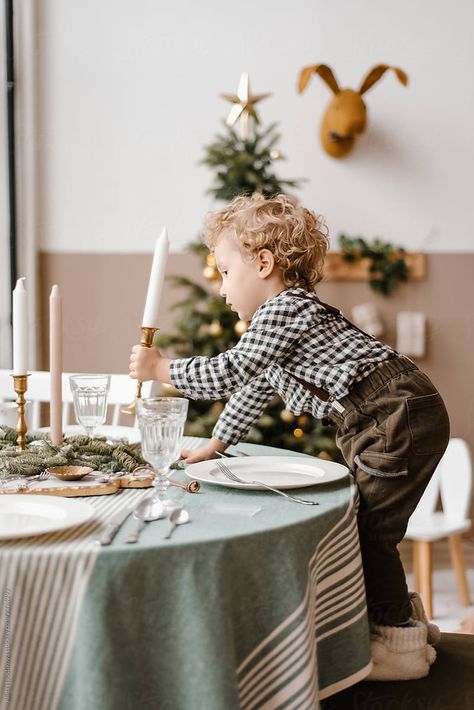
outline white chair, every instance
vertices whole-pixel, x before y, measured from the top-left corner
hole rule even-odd
[[[32,431],[41,427],[41,404],[50,402],[50,373],[46,371],[33,371],[28,379],[28,387],[25,397],[27,401],[31,402],[29,416],[29,426]],[[125,406],[130,404],[135,398],[136,384],[127,374],[112,374],[107,407],[111,409],[111,426],[119,426],[121,415],[121,409]],[[72,402],[72,396],[69,383],[69,375],[74,373],[62,373],[63,428],[74,421]],[[0,401],[7,401],[17,399],[13,387],[13,382],[10,370],[0,370]],[[142,397],[150,396],[153,382],[145,382],[142,387]],[[136,426],[136,420],[133,416],[122,414],[123,421],[129,426]]]
[[[470,529],[471,523],[469,516],[472,493],[472,466],[469,448],[466,442],[459,438],[452,438],[432,478],[409,521],[405,538],[413,541],[413,565],[415,590],[420,592],[426,609],[427,616],[432,617],[433,608],[432,601],[432,543],[443,538],[448,537],[452,562],[455,571],[460,601],[465,606],[469,605],[469,593],[462,544],[462,533]],[[439,498],[441,500],[442,510],[436,510]]]

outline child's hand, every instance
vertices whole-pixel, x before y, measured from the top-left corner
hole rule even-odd
[[[134,345],[130,358],[129,373],[131,378],[144,382],[150,380],[157,380],[161,382],[170,383],[169,376],[169,360],[163,357],[159,349],[155,347],[145,347],[141,345]]]
[[[195,463],[211,459],[218,458],[217,451],[224,451],[228,445],[214,438],[207,444],[199,449],[181,451],[181,458],[188,464]]]

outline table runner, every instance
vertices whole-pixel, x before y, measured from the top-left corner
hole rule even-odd
[[[322,498],[335,504],[336,513],[329,512],[322,537],[314,539],[314,526],[305,508],[259,492],[239,492],[239,500],[263,502],[265,513],[255,516],[257,537],[245,535],[246,518],[218,515],[222,539],[200,535],[198,560],[193,545],[179,542],[188,534],[193,541],[192,525],[185,526],[167,547],[159,548],[167,587],[161,592],[159,571],[148,566],[156,557],[156,539],[150,540],[154,524],[135,548],[118,543],[98,554],[100,549],[90,541],[100,526],[92,522],[75,530],[26,541],[0,543],[0,588],[3,592],[0,632],[4,650],[1,671],[4,708],[61,710],[146,708],[164,710],[255,708],[318,708],[318,700],[358,680],[369,671],[370,657],[363,586],[353,503],[347,480],[332,485]],[[139,500],[147,491],[129,491],[119,496],[89,499],[104,522],[120,508]],[[254,609],[243,608],[253,589],[261,596],[265,574],[273,574],[280,564],[290,579],[261,599],[261,619]],[[205,488],[209,495],[188,497],[196,522],[209,516],[209,499],[235,501],[235,490]],[[303,518],[303,525],[290,525],[282,538],[275,510],[292,519]],[[174,651],[184,660],[184,673],[173,669]],[[248,576],[242,565],[240,539],[248,557]],[[147,629],[144,639],[134,637],[134,626]],[[209,604],[216,604],[216,618],[206,619]],[[183,443],[187,448],[199,446],[202,441],[190,438]],[[175,645],[169,640],[175,627],[180,633]],[[202,660],[188,651],[192,646],[202,651]],[[229,574],[242,589],[229,589]],[[135,663],[133,655],[144,643],[144,651]],[[346,648],[359,649],[347,658]],[[142,588],[154,590],[142,598]],[[112,606],[115,610],[113,619],[108,618]]]

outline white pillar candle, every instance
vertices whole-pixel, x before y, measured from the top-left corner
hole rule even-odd
[[[151,272],[149,282],[144,313],[142,322],[142,326],[152,328],[158,328],[158,315],[165,274],[169,248],[169,244],[166,227],[164,227],[156,242]]]
[[[27,375],[28,332],[27,299],[27,292],[25,288],[25,278],[23,277],[17,280],[16,286],[13,292],[13,375]]]
[[[52,445],[59,446],[62,442],[63,438],[62,425],[62,300],[59,287],[55,284],[52,288],[49,301],[50,315],[50,434]]]

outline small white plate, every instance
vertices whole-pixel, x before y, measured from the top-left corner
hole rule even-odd
[[[291,456],[247,456],[235,458],[227,458],[222,461],[233,473],[245,481],[257,480],[279,489],[291,489],[307,487],[340,479],[347,475],[347,467],[333,462],[324,462],[315,458]],[[225,477],[218,468],[216,459],[187,465],[185,469],[187,475],[191,478],[204,482],[228,487],[261,490],[265,487],[255,484],[234,482]]]
[[[83,524],[92,518],[95,514],[95,509],[86,502],[50,496],[30,496],[22,494],[13,494],[6,496],[0,497],[0,539],[9,539],[33,536],[52,532]]]
[[[110,439],[127,439],[129,443],[135,443],[140,442],[140,432],[138,428],[118,425],[105,425],[97,427],[96,436],[104,436]],[[65,436],[69,436],[85,434],[85,431],[83,427],[79,425],[67,425],[64,429]],[[45,433],[50,431],[50,427],[42,427],[35,430],[37,432]]]

